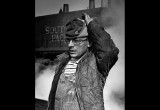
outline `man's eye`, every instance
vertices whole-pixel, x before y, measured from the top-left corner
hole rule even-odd
[[[80,40],[75,40],[75,42],[80,42]]]

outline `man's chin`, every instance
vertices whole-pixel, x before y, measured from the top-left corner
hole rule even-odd
[[[72,58],[76,58],[77,56],[78,55],[74,53],[70,53],[70,55]]]

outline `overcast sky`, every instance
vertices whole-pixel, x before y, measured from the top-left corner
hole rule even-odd
[[[89,0],[35,0],[35,16],[40,16],[52,14],[55,14],[59,12],[60,8],[63,8],[63,4],[69,4],[69,11],[73,11],[87,9],[88,6],[89,8]],[[95,7],[100,7],[101,5],[101,0],[95,0]],[[104,2],[106,1],[108,0],[104,0]]]

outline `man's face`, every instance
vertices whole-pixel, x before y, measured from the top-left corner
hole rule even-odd
[[[69,51],[70,56],[73,58],[79,59],[87,50],[89,45],[89,43],[86,37],[82,38],[70,39],[67,39],[68,43]]]

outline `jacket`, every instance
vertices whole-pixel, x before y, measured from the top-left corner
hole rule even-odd
[[[106,79],[110,70],[117,61],[118,60],[118,56],[119,50],[115,45],[111,37],[104,29],[95,19],[88,24],[88,34],[89,34],[88,38],[92,43],[92,47],[88,50],[84,56],[79,62],[78,64],[76,73],[78,77],[78,79],[76,82],[76,88],[77,96],[80,108],[80,110],[104,110],[103,91]],[[59,64],[56,69],[54,78],[52,82],[52,85],[51,90],[49,96],[48,106],[48,110],[54,110],[54,101],[59,78],[62,73],[62,71],[70,59],[67,54],[67,56],[61,58]]]

